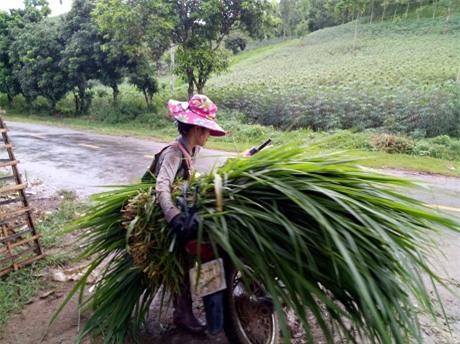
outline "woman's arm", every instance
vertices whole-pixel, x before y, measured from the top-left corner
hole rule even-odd
[[[167,221],[169,222],[177,215],[181,212],[175,205],[173,202],[171,192],[173,183],[179,170],[182,168],[182,153],[171,147],[163,152],[161,159],[156,181],[156,196],[158,201]]]

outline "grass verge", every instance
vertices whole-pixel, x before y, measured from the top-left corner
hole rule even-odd
[[[340,134],[334,133],[316,133],[310,130],[279,131],[271,127],[244,124],[234,119],[230,113],[230,119],[223,117],[222,126],[230,131],[230,135],[224,138],[212,139],[207,144],[207,148],[227,151],[240,152],[252,146],[256,146],[268,138],[272,138],[274,145],[280,144],[291,141],[305,140],[307,142],[311,141],[324,140],[328,143],[324,146],[323,152],[329,152],[343,150],[345,154],[360,159],[359,163],[368,167],[384,169],[394,169],[432,174],[439,174],[447,176],[460,177],[460,163],[458,159],[450,160],[425,156],[405,154],[389,154],[372,148],[370,142],[374,134],[344,132]],[[128,136],[162,142],[169,142],[177,136],[176,127],[164,119],[164,123],[154,128],[148,128],[145,124],[134,122],[127,123],[109,124],[102,122],[92,121],[87,118],[56,118],[40,115],[7,115],[7,120],[70,128],[83,131],[120,136]]]
[[[45,277],[47,268],[66,266],[73,258],[69,252],[64,253],[60,247],[64,239],[60,234],[61,229],[87,207],[85,203],[78,200],[75,194],[64,190],[60,190],[55,197],[60,199],[57,210],[53,211],[48,211],[42,208],[43,214],[41,218],[35,219],[37,230],[42,236],[40,242],[42,247],[47,255],[45,258],[9,274],[0,280],[0,334],[2,329],[8,322],[13,315],[17,314],[23,309],[25,305],[32,302],[36,299],[40,292],[51,286],[51,280]]]

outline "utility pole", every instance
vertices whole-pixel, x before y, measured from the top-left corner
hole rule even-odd
[[[175,62],[174,57],[175,59],[174,52],[174,45],[175,44],[171,43],[170,48],[170,60],[171,58],[170,67],[171,76],[170,83],[170,90],[172,94],[174,91],[174,75],[173,70]]]

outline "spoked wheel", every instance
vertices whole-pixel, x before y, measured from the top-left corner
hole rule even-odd
[[[278,344],[279,340],[279,325],[278,318],[274,310],[273,304],[260,283],[245,283],[240,272],[234,269],[228,269],[227,274],[227,295],[225,313],[225,321],[224,328],[227,338],[231,344]]]

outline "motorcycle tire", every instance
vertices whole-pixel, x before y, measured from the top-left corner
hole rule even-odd
[[[230,344],[278,344],[280,334],[278,317],[273,308],[273,304],[260,283],[252,283],[249,285],[242,280],[241,273],[233,267],[226,267],[227,288],[226,292],[224,321],[224,331]]]

